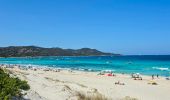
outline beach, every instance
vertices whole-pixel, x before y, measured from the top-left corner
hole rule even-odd
[[[10,68],[6,68],[11,74],[18,77],[23,80],[27,81],[31,88],[29,91],[24,91],[28,94],[24,96],[24,98],[34,100],[78,100],[79,96],[84,95],[96,95],[102,98],[106,98],[109,100],[169,100],[170,96],[169,93],[170,85],[170,81],[165,79],[165,77],[160,77],[153,80],[151,76],[140,75],[142,78],[142,80],[135,80],[130,76],[132,75],[113,73],[116,75],[114,76],[109,76],[107,73],[103,75],[98,75],[98,72],[87,72],[83,71],[67,70],[52,70],[40,68],[31,68],[25,69],[21,68],[17,65]],[[152,81],[151,80],[157,83],[157,85],[147,84],[151,82]],[[118,82],[120,83],[124,83],[122,84],[114,84]]]
[[[170,0],[0,0],[0,85],[0,100],[170,100]]]

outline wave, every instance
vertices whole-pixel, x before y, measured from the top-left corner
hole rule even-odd
[[[153,67],[151,68],[163,71],[169,71],[169,68],[161,67]]]
[[[78,68],[74,70],[85,71],[93,72],[97,71],[97,70],[85,68]]]
[[[116,70],[103,70],[100,72],[109,73],[114,72]]]

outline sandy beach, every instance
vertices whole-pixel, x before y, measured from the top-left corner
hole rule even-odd
[[[114,74],[117,76],[97,75],[97,72],[89,72],[75,71],[65,70],[57,71],[53,70],[33,69],[29,69],[25,70],[20,68],[17,66],[13,68],[7,68],[7,69],[11,74],[20,78],[27,81],[31,88],[24,97],[24,98],[34,100],[78,100],[79,96],[82,96],[79,94],[92,95],[98,95],[98,96],[106,98],[110,100],[169,100],[170,96],[169,94],[170,86],[170,81],[165,79],[164,77],[160,77],[153,80],[153,81],[157,83],[157,85],[152,85],[147,83],[152,79],[151,76],[146,76],[142,75],[142,80],[135,80],[131,78],[131,75],[121,74]],[[118,81],[124,85],[119,84],[115,84],[115,82],[119,82]]]
[[[0,0],[0,100],[170,100],[170,0]]]

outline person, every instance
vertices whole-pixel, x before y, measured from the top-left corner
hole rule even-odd
[[[159,75],[157,73],[157,78],[159,78]]]
[[[125,83],[120,83],[120,81],[116,82],[115,81],[115,85],[125,85]]]
[[[152,75],[152,81],[154,79],[154,75]]]
[[[139,80],[142,80],[142,77],[139,77]]]
[[[134,73],[133,74],[132,72],[131,77],[134,78]]]
[[[114,85],[119,84],[120,84],[120,81],[114,83],[116,84]]]

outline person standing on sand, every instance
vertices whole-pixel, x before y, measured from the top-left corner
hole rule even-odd
[[[152,81],[154,79],[154,75],[152,75]]]
[[[157,78],[159,78],[159,75],[157,73]]]

